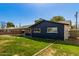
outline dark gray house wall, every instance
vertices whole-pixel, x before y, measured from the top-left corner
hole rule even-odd
[[[64,25],[62,24],[53,22],[53,23],[46,21],[44,21],[39,24],[32,26],[31,29],[32,30],[31,35],[33,37],[38,37],[42,38],[51,39],[64,40]],[[49,27],[57,27],[58,29],[58,33],[47,33],[47,28]],[[41,33],[34,33],[34,28],[40,28],[41,29]]]

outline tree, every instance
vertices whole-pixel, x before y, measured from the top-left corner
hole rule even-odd
[[[65,18],[62,16],[55,16],[51,19],[50,20],[50,21],[55,22],[61,21],[65,21]]]
[[[11,27],[15,27],[15,25],[11,22],[7,22],[7,28]]]
[[[40,18],[36,20],[35,19],[35,23],[38,23],[44,20],[45,19]]]

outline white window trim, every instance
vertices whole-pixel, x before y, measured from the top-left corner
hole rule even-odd
[[[47,29],[47,33],[58,33],[58,27],[49,27]],[[52,31],[54,32],[49,32],[48,29],[50,28],[54,28],[55,29],[56,28],[57,31],[56,32]]]
[[[39,28],[34,28],[34,33],[41,33],[41,29]],[[35,31],[35,29],[39,29],[39,31]]]

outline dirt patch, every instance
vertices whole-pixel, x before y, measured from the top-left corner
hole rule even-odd
[[[2,46],[7,46],[10,45],[6,43],[10,42],[13,42],[13,40],[0,40],[0,53],[6,49]]]
[[[20,56],[18,54],[14,54],[16,55],[12,55],[15,56]]]
[[[40,56],[51,56],[56,53],[56,50],[51,48],[49,48],[43,51],[39,54],[37,55]]]
[[[15,40],[1,40],[0,43],[0,45],[3,45],[8,42],[13,42]]]
[[[9,35],[0,35],[0,37],[12,37]]]

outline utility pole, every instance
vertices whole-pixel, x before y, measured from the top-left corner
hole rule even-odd
[[[77,29],[78,17],[78,13],[77,11],[75,15],[76,21],[76,29]]]
[[[21,23],[19,23],[19,27],[21,27]]]

